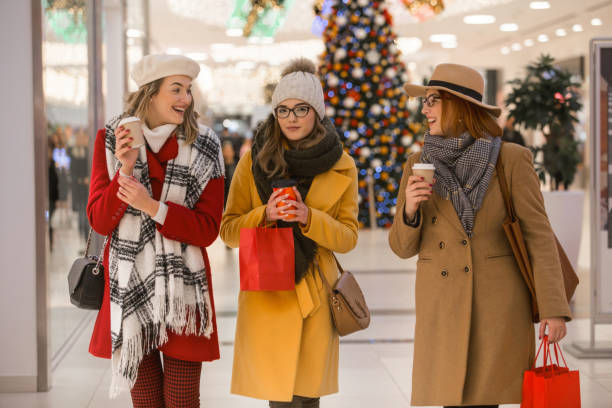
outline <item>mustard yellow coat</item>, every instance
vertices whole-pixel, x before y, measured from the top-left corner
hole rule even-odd
[[[302,281],[296,285],[295,290],[271,292],[243,291],[239,293],[231,393],[272,401],[290,401],[293,396],[316,397],[338,392],[338,367],[339,339],[332,322],[326,290],[317,272],[311,267]],[[315,177],[304,202],[310,209],[309,221],[302,230],[303,234],[318,244],[317,260],[328,281],[333,285],[338,275],[338,270],[330,251],[346,253],[357,245],[358,229],[357,173],[353,158],[344,153],[330,170]],[[251,152],[241,158],[235,171],[220,229],[220,236],[229,247],[239,247],[240,229],[257,227],[265,218],[265,206],[260,199],[253,179]]]
[[[420,208],[421,222],[415,229],[404,223],[405,188],[413,163],[420,161],[420,153],[408,158],[400,186],[396,215],[389,236],[390,247],[401,259],[418,255],[416,282],[416,317],[412,391],[412,405],[488,405],[520,403],[523,372],[528,369],[534,356],[534,326],[531,320],[529,296],[502,228],[506,214],[497,172],[492,176],[482,206],[476,215],[472,239],[468,238],[450,201],[435,194]],[[538,305],[542,318],[561,317],[570,318],[570,311],[566,300],[558,255],[529,149],[505,142],[501,150],[501,159],[515,208],[521,224],[534,272]]]

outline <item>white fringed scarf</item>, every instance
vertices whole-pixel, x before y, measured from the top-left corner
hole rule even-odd
[[[112,379],[110,391],[111,398],[117,396],[126,386],[131,388],[136,380],[139,365],[144,355],[164,344],[167,340],[167,329],[179,334],[192,334],[209,337],[213,333],[212,310],[204,261],[199,247],[168,239],[157,230],[155,221],[145,213],[128,206],[118,226],[112,233],[109,254],[109,262],[112,356]],[[211,129],[202,126],[196,142],[187,145],[184,135],[177,134],[178,156],[168,163],[160,201],[169,201],[191,208],[197,203],[209,180],[224,176],[224,169],[219,139]],[[114,130],[119,120],[115,118],[106,125],[106,158],[109,177],[113,178],[121,165],[114,156],[115,144]],[[146,147],[142,145],[133,175],[152,193],[147,161]],[[199,328],[196,322],[196,310],[200,317]]]

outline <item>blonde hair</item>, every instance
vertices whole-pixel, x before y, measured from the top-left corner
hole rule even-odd
[[[158,94],[162,83],[165,78],[161,78],[141,86],[137,91],[129,94],[126,99],[126,107],[124,112],[120,117],[135,116],[143,120],[147,123],[148,121],[149,109],[152,97]],[[199,134],[199,130],[197,122],[199,115],[194,108],[194,101],[192,97],[192,101],[185,111],[184,122],[178,126],[178,130],[185,135],[186,142],[190,144],[196,140]]]

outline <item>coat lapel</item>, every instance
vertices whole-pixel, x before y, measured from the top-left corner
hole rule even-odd
[[[345,154],[343,154],[336,164],[330,170],[315,176],[312,183],[304,203],[308,206],[327,212],[339,201],[351,182],[350,178],[339,172],[339,170],[344,170],[349,168],[350,161],[354,160]]]
[[[455,209],[452,204],[451,200],[446,200],[442,198],[437,194],[434,193],[432,197],[432,201],[437,211],[443,215],[457,230],[461,232],[462,235],[467,236]]]

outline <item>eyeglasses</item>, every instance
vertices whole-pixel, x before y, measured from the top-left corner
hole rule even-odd
[[[288,118],[291,112],[298,118],[305,117],[310,111],[311,107],[307,105],[300,105],[293,108],[289,108],[283,106],[276,108],[276,113],[277,117],[283,119]]]
[[[438,101],[442,99],[442,97],[438,94],[432,94],[430,95],[422,98],[424,104],[428,107],[433,107]]]

